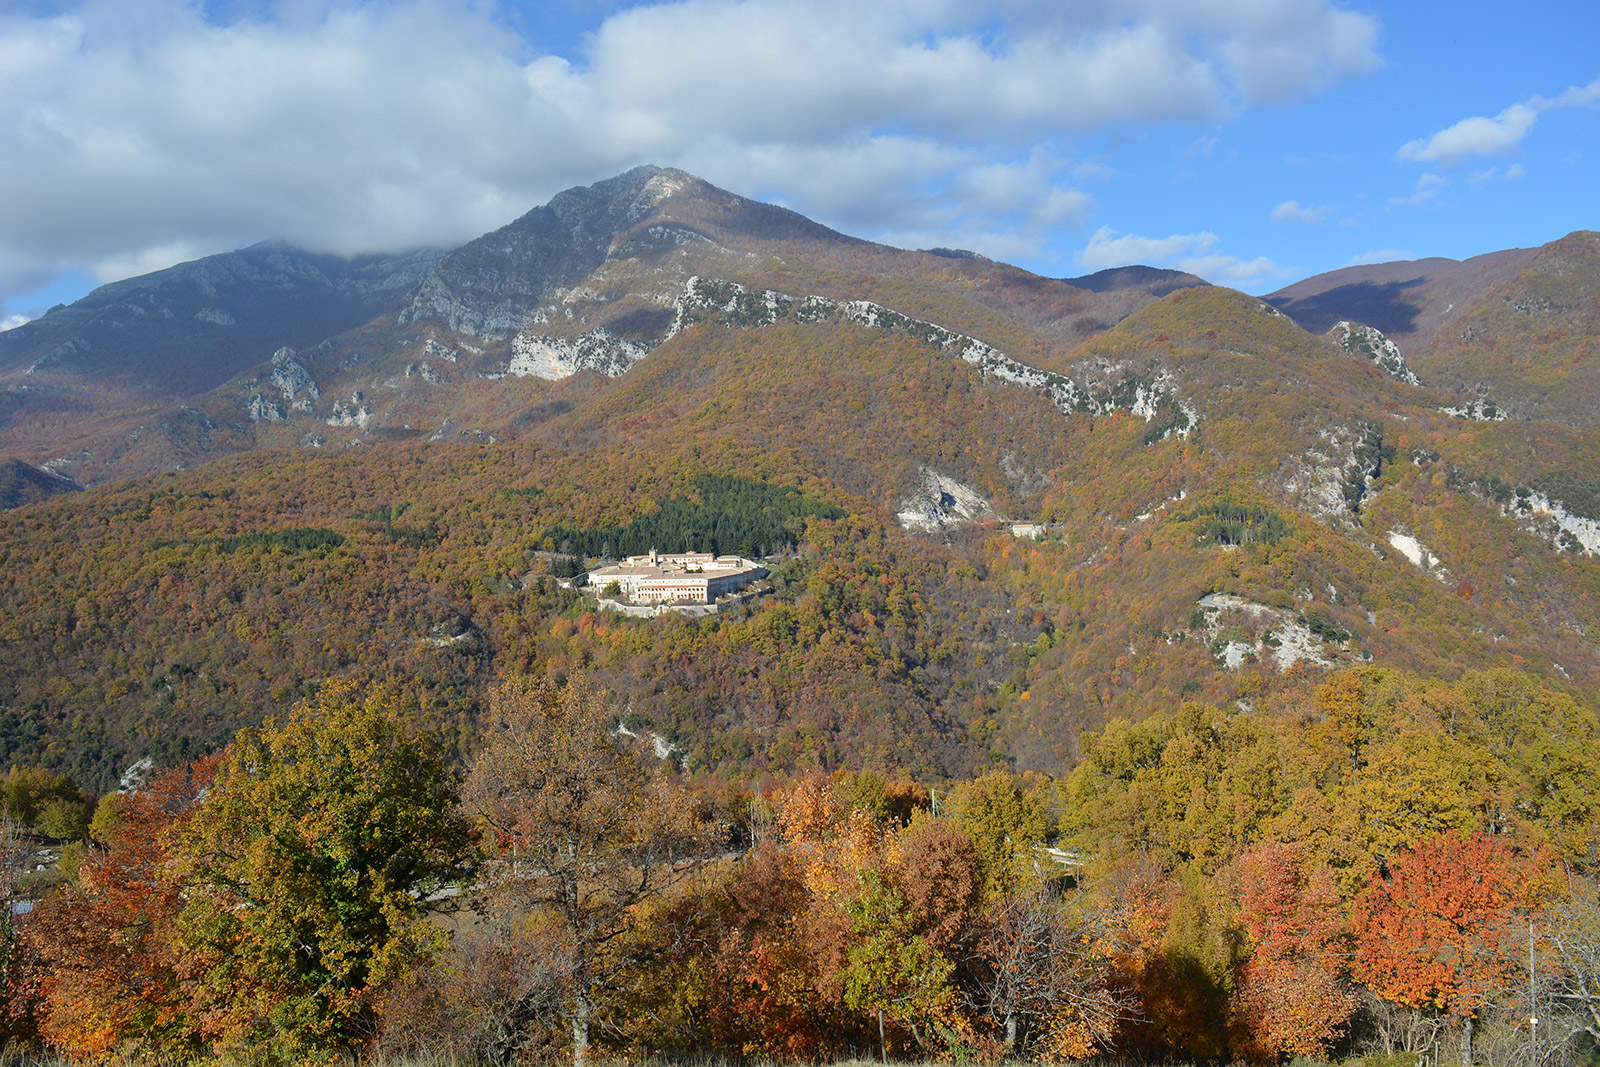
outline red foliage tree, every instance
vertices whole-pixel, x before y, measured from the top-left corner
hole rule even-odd
[[[1422,840],[1412,850],[1390,859],[1387,872],[1376,873],[1352,908],[1351,925],[1357,943],[1351,973],[1382,997],[1411,1007],[1431,1008],[1467,1021],[1497,993],[1517,980],[1528,911],[1554,894],[1549,859],[1542,850],[1522,851],[1500,836],[1444,834]]]
[[[795,854],[768,847],[749,853],[730,889],[730,925],[712,961],[713,982],[722,993],[708,1005],[710,1029],[721,1044],[747,1055],[771,1056],[782,1060],[813,1059],[832,1051],[845,1023],[837,1007],[818,990],[822,982],[818,958],[829,938],[810,921],[808,891]]]
[[[1296,845],[1265,841],[1240,858],[1240,903],[1244,925],[1252,943],[1253,953],[1243,965],[1234,994],[1234,1024],[1238,1030],[1236,1051],[1253,1060],[1275,1060],[1282,1055],[1319,1057],[1345,1029],[1358,1001],[1340,982],[1338,957],[1345,930],[1337,891],[1327,870],[1307,871],[1303,855]]]
[[[42,1000],[39,1027],[42,1038],[74,1058],[102,1057],[122,1049],[169,1055],[193,1052],[197,1045],[181,976],[181,962],[170,937],[182,899],[182,888],[172,876],[167,841],[193,814],[217,767],[217,756],[160,774],[148,787],[124,796],[114,819],[103,830],[105,847],[90,854],[79,867],[78,880],[42,901],[27,931]]]

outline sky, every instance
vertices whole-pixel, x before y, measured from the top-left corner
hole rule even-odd
[[[560,191],[645,163],[679,167],[738,194],[782,204],[844,232],[902,247],[962,247],[1057,278],[1135,262],[1187,270],[1254,294],[1350,264],[1533,247],[1577,229],[1600,229],[1600,5],[1590,0],[1388,0],[664,0],[219,0],[0,0],[0,327],[12,327],[101,284],[272,238],[341,255],[458,244],[507,223]]]

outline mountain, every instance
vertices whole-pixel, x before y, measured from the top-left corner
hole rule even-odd
[[[219,385],[271,355],[278,347],[310,345],[369,320],[415,287],[442,255],[435,251],[347,259],[311,253],[274,241],[97,288],[71,306],[61,307],[0,336],[0,381],[24,382],[36,389],[83,387],[127,393],[142,401],[195,396]]]
[[[0,451],[51,459],[82,448],[89,441],[149,430],[151,414],[181,415],[183,402],[203,395],[268,359],[277,349],[312,345],[396,307],[443,254],[435,251],[350,258],[314,254],[279,243],[270,242],[100,287],[82,299],[0,335]]]
[[[1600,356],[1595,339],[1600,330],[1600,233],[1581,231],[1544,246],[1511,277],[1496,285],[1479,303],[1435,338],[1428,351],[1412,362],[1418,372],[1447,389],[1491,399],[1513,417],[1547,419],[1585,427],[1600,426]]]
[[[1159,298],[1179,289],[1208,284],[1198,276],[1185,272],[1137,265],[1104,269],[1089,275],[1064,279],[1068,285],[1098,293],[1125,291],[1143,291]]]
[[[1309,331],[1323,333],[1340,320],[1352,320],[1381,330],[1411,358],[1427,350],[1444,325],[1479,305],[1493,287],[1510,279],[1538,254],[1538,249],[1515,249],[1485,254],[1461,262],[1440,257],[1354,266],[1312,276],[1264,297]]]
[[[811,244],[833,247],[866,246],[786,210],[734,196],[681,172],[642,166],[612,179],[562,193],[507,226],[453,251],[430,273],[400,318],[401,324],[436,322],[455,332],[486,341],[509,340],[534,321],[549,298],[573,296],[572,289],[611,263],[656,260],[683,251],[679,259],[701,263],[706,252],[723,255],[767,251],[774,245]],[[699,255],[691,256],[684,246],[694,246]]]
[[[1539,248],[1510,250],[1459,261],[1436,259],[1348,268],[1301,281],[1265,298],[1309,330],[1322,332],[1344,319],[1381,330],[1424,381],[1453,391],[1469,403],[1488,402],[1511,417],[1551,419],[1578,426],[1600,426],[1600,369],[1594,358],[1594,338],[1600,327],[1600,233],[1579,231]]]
[[[519,396],[580,372],[614,377],[666,339],[690,278],[714,277],[841,300],[874,299],[961,329],[1003,329],[1010,348],[1059,354],[1177,287],[1204,283],[1188,275],[1132,267],[1062,282],[978,257],[903,251],[838,234],[791,211],[730,194],[681,171],[644,166],[594,186],[567,191],[501,229],[451,251],[343,260],[268,243],[101,288],[75,304],[0,336],[0,452],[55,470],[83,485],[174,469],[264,444],[321,445],[340,431],[494,433],[492,425],[470,427],[484,398],[475,382],[502,381]]]
[[[0,460],[0,511],[43,500],[59,493],[76,491],[78,487],[69,481],[51,473],[14,459]]]
[[[206,750],[332,676],[391,686],[409,713],[470,740],[486,688],[508,670],[593,679],[612,693],[626,726],[654,731],[688,771],[763,773],[858,765],[938,777],[991,764],[1057,770],[1077,757],[1086,731],[1197,699],[1238,708],[1307,692],[1330,670],[1374,664],[1442,677],[1485,666],[1512,667],[1592,704],[1600,687],[1600,482],[1592,472],[1598,430],[1577,419],[1507,418],[1369,325],[1309,330],[1270,302],[1174,273],[1134,268],[1052,280],[976,256],[897,250],[850,237],[671,170],[643,168],[559,196],[502,229],[432,260],[366,320],[324,336],[289,321],[242,372],[173,403],[142,392],[145,409],[95,410],[24,458],[93,485],[0,514],[0,758],[49,763],[98,784],[144,754],[168,761]],[[771,576],[758,597],[714,618],[619,618],[555,580],[646,536],[666,548],[719,546],[766,557]],[[1489,286],[1496,295],[1540,285],[1578,349],[1592,341],[1580,302],[1594,297],[1581,233],[1559,257],[1541,249]],[[1491,294],[1469,316],[1512,306]]]

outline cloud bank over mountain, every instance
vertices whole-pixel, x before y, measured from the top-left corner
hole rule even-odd
[[[90,0],[0,15],[0,121],[9,149],[0,155],[0,293],[27,291],[72,268],[106,281],[271,236],[343,253],[452,243],[503,223],[560,188],[643,161],[676,163],[730,185],[757,188],[838,225],[909,243],[964,243],[996,255],[1026,253],[1044,228],[1083,226],[1095,199],[1074,180],[1073,136],[1124,127],[1228,121],[1250,107],[1300,98],[1377,67],[1377,20],[1321,0],[1272,0],[1196,6],[1167,0],[1089,3],[802,3],[795,0],[692,0],[622,8],[579,37],[545,40],[521,30],[516,8],[416,0],[211,8],[143,0]]]

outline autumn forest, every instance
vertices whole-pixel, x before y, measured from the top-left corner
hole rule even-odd
[[[423,258],[349,306],[331,338],[282,340],[292,289],[216,286],[243,262],[313,279],[285,249],[185,265],[4,333],[0,401],[0,1065],[686,1063],[997,1062],[1592,1067],[1600,1060],[1600,513],[1591,374],[1600,236],[1581,232],[1505,259],[1469,294],[1417,279],[1405,357],[1376,330],[1304,325],[1293,308],[1151,267],[1056,280],[947,248],[914,253],[857,240],[678,173],[642,168],[556,199],[486,238]],[[645,617],[604,609],[585,574],[648,550],[739,553],[766,572],[736,599]],[[143,367],[146,349],[194,362]]]
[[[1277,695],[1249,714],[1193,702],[1136,723],[1117,718],[1092,737],[1077,768],[1059,777],[999,770],[933,787],[867,770],[744,778],[684,775],[630,742],[603,694],[576,684],[511,678],[492,691],[477,753],[462,766],[439,734],[406,726],[394,691],[334,685],[238,737],[221,754],[163,769],[140,788],[103,797],[58,886],[10,924],[5,949],[8,1042],[39,1042],[76,1061],[131,1055],[180,1061],[204,1053],[309,1063],[355,1052],[507,1063],[523,1056],[644,1057],[715,1053],[735,1059],[1132,1059],[1259,1062],[1359,1057],[1383,1063],[1421,1054],[1497,1063],[1582,1063],[1595,1037],[1600,923],[1593,882],[1600,753],[1593,714],[1509,670],[1469,674],[1453,685],[1362,667]],[[7,899],[21,899],[18,859],[36,847],[15,820],[7,823]],[[60,784],[13,770],[8,802]]]

